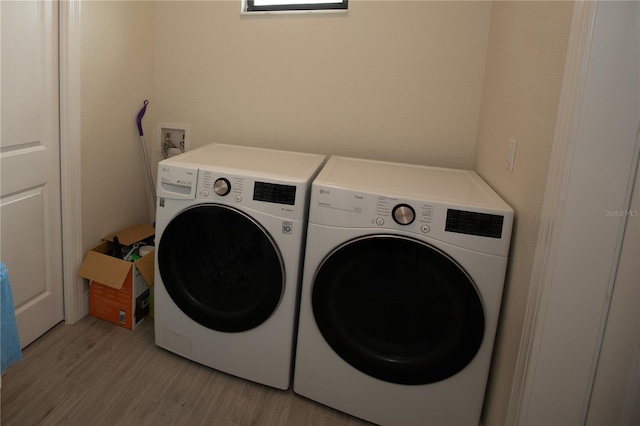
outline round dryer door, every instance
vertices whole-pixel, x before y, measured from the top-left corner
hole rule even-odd
[[[221,205],[207,204],[184,210],[170,222],[162,234],[158,247],[158,265],[162,281],[168,293],[180,310],[197,322],[208,328],[225,332],[241,332],[259,326],[274,312],[280,300],[284,287],[284,268],[281,255],[270,235],[259,223],[241,211]]]
[[[355,368],[368,375],[388,382],[410,385],[428,384],[451,377],[461,370],[473,359],[481,344],[484,332],[484,314],[481,300],[473,281],[454,260],[438,249],[420,241],[396,236],[376,235],[357,239],[346,243],[326,257],[316,273],[313,284],[312,304],[315,320],[324,338],[337,354]]]

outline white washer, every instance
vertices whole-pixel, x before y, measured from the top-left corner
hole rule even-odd
[[[329,159],[312,185],[294,377],[294,392],[336,409],[379,424],[400,425],[450,424],[463,425],[479,423],[500,308],[514,212],[475,172],[355,159],[334,156]]]
[[[287,389],[290,385],[297,308],[310,184],[324,162],[326,156],[217,144],[212,144],[160,162],[158,168],[156,231],[155,302],[155,340],[157,345],[191,360],[239,377],[280,389]]]

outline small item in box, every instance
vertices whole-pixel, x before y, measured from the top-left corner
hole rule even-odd
[[[102,242],[88,252],[77,274],[90,280],[90,311],[92,315],[129,329],[134,329],[137,324],[150,314],[150,288],[153,284],[154,276],[154,256],[152,251],[134,261],[134,252],[141,247],[142,241],[148,242],[154,236],[155,228],[149,225],[136,225],[104,238]],[[123,247],[128,247],[127,252],[123,254]],[[132,261],[124,260],[127,255]]]

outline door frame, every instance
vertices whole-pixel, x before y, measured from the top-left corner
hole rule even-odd
[[[82,234],[81,180],[81,117],[80,44],[81,0],[58,1],[59,9],[59,34],[60,46],[59,50],[60,78],[60,141],[62,232],[64,315],[66,324],[72,324],[88,314],[88,304],[85,300],[83,279],[76,274],[83,259]]]
[[[638,69],[640,46],[638,38],[628,34],[636,16],[609,9],[620,2],[589,2],[575,1],[557,119],[541,218],[540,232],[534,259],[527,308],[506,419],[506,424],[585,424],[626,224],[626,215],[607,215],[606,211],[628,212],[640,151],[640,141],[638,137],[640,77],[629,72]],[[625,47],[633,51],[623,52]]]

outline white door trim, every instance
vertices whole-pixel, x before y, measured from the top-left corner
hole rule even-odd
[[[557,226],[564,213],[566,188],[568,184],[570,167],[576,145],[576,129],[579,118],[579,106],[582,102],[590,51],[590,47],[597,9],[597,2],[574,2],[574,7],[563,80],[559,102],[558,113],[541,216],[540,230],[534,258],[527,307],[507,416],[506,424],[517,424],[522,421],[531,390],[528,380],[532,366],[535,362],[534,332],[540,317],[544,315],[545,306],[548,302],[549,288],[557,251],[558,239]]]
[[[638,37],[627,33],[632,26],[620,11],[613,12],[617,2],[574,2],[574,14],[541,220],[541,229],[535,255],[528,303],[506,424],[584,424],[586,417],[627,217],[606,217],[605,209],[628,209],[640,148],[637,143],[639,82],[637,77]]]
[[[73,323],[87,315],[84,298],[83,280],[76,273],[83,259],[81,226],[82,222],[81,195],[81,156],[80,53],[80,0],[59,1],[60,63],[60,113],[61,151],[62,233],[64,300],[64,315],[66,323]]]

